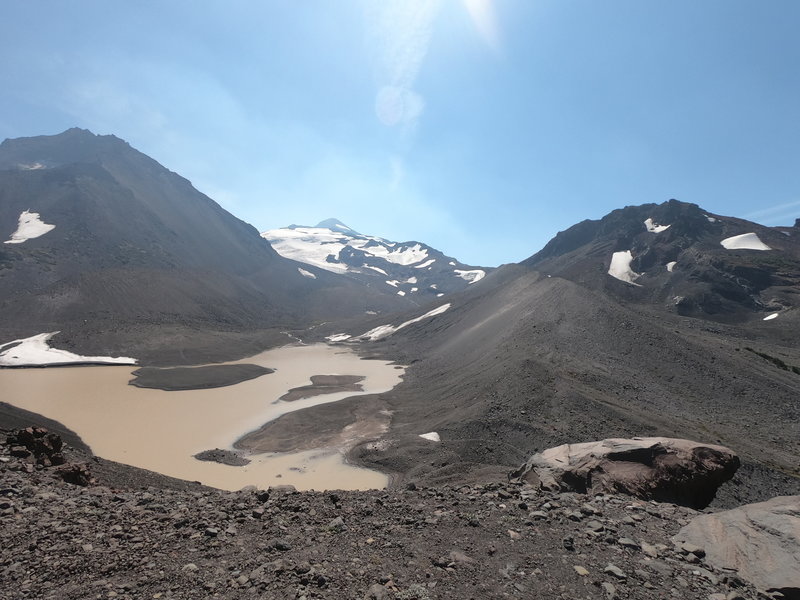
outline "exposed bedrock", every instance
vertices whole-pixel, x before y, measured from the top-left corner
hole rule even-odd
[[[740,576],[762,590],[780,591],[785,599],[800,600],[800,496],[782,496],[763,502],[745,505],[736,509],[696,517],[672,539],[681,547],[689,544],[703,549],[707,563],[719,569],[736,570]]]
[[[561,445],[535,454],[511,476],[548,490],[559,490],[593,494],[606,493],[622,493],[646,499],[668,502],[695,508],[703,508],[711,502],[719,486],[733,477],[740,463],[736,454],[726,447],[673,438],[652,437],[648,438],[612,439],[585,443]]]

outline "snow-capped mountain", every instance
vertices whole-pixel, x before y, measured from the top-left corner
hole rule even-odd
[[[483,278],[491,269],[466,265],[425,244],[414,241],[404,242],[394,242],[378,237],[361,234],[336,219],[327,219],[312,227],[294,225],[284,228],[269,230],[261,234],[279,254],[285,257],[336,273],[353,276],[372,287],[378,287],[389,293],[422,299],[442,296],[447,293],[461,290]],[[309,271],[306,276],[314,276]]]

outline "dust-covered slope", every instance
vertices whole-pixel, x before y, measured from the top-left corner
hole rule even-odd
[[[641,289],[607,275],[606,248],[594,254],[588,249],[597,238],[596,232],[567,252],[500,269],[466,292],[449,297],[450,310],[411,325],[380,341],[375,349],[413,363],[404,383],[384,398],[394,417],[388,442],[361,447],[361,459],[425,481],[455,481],[498,472],[525,459],[533,451],[560,444],[614,437],[666,435],[728,445],[743,457],[748,482],[738,494],[759,499],[798,488],[800,455],[800,349],[790,332],[798,330],[800,314],[786,305],[775,319],[764,321],[765,311],[735,306],[737,323],[727,324],[687,316],[651,297],[625,294],[629,286],[635,295]],[[433,430],[441,436],[440,444],[418,437]],[[558,275],[539,272],[531,264],[548,264]],[[571,252],[575,262],[563,258],[555,270],[556,261]],[[596,275],[586,265],[597,261]],[[608,237],[620,237],[619,229]]]
[[[6,243],[0,243],[0,332],[4,341],[60,329],[60,342],[98,353],[126,350],[146,359],[156,343],[154,335],[170,332],[186,343],[196,333],[199,340],[210,331],[252,332],[306,326],[315,320],[393,309],[398,303],[384,294],[375,293],[350,279],[312,268],[303,269],[314,277],[302,274],[299,264],[279,256],[254,228],[231,215],[185,180],[114,136],[96,136],[85,130],[71,129],[59,135],[7,140],[0,147],[0,235]],[[268,343],[284,336],[268,334],[253,345]],[[201,344],[213,346],[213,336]]]

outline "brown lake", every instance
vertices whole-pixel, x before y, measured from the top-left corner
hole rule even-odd
[[[386,361],[362,359],[350,349],[322,344],[288,346],[266,351],[255,356],[226,364],[248,363],[276,369],[274,373],[226,387],[199,390],[169,391],[128,386],[134,367],[99,366],[16,369],[0,369],[0,386],[2,401],[56,420],[77,433],[97,456],[223,489],[236,490],[248,485],[264,488],[270,485],[291,484],[300,489],[366,489],[386,487],[387,479],[384,474],[347,464],[340,448],[322,448],[305,452],[252,454],[248,465],[237,467],[197,460],[192,455],[213,448],[229,449],[241,436],[286,413],[359,395],[389,391],[401,381],[404,370]],[[277,400],[293,388],[310,385],[312,375],[364,375],[362,392],[345,391],[288,402]]]

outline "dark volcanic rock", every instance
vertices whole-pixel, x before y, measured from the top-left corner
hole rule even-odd
[[[554,490],[566,490],[592,494],[607,493],[623,493],[645,499],[651,499],[698,508],[706,507],[713,499],[718,487],[733,476],[739,465],[739,459],[730,449],[721,446],[705,445],[687,440],[664,438],[635,438],[631,439],[608,439],[598,442],[562,445],[534,455],[512,476],[545,489]]]
[[[235,452],[217,448],[216,449],[206,450],[194,455],[197,460],[215,462],[231,466],[245,466],[251,462],[250,460],[241,456]]]
[[[19,461],[4,454],[0,446],[0,560],[0,597],[75,600],[87,598],[223,598],[328,599],[381,598],[388,600],[471,598],[597,598],[613,585],[620,596],[631,600],[735,598],[756,599],[755,589],[669,542],[682,523],[696,514],[689,508],[648,503],[612,495],[598,496],[587,506],[585,495],[535,491],[531,486],[496,482],[487,485],[356,492],[314,492],[227,492],[205,489],[106,487],[104,477],[88,488],[64,484],[48,469],[25,472]],[[589,510],[615,537],[632,536],[657,548],[658,561],[636,548],[609,542],[565,515]],[[531,511],[548,513],[547,520],[532,520]],[[572,552],[564,553],[563,538],[572,539]]]
[[[674,540],[684,546],[688,543],[703,549],[706,561],[717,568],[734,571],[760,589],[781,592],[786,599],[800,600],[800,496],[776,497],[766,502],[747,505],[727,511],[696,517],[675,536]]]
[[[41,427],[30,427],[18,430],[7,437],[7,443],[11,448],[11,455],[26,458],[30,456],[37,464],[47,467],[61,465],[65,462],[62,452],[63,443],[59,435]]]

